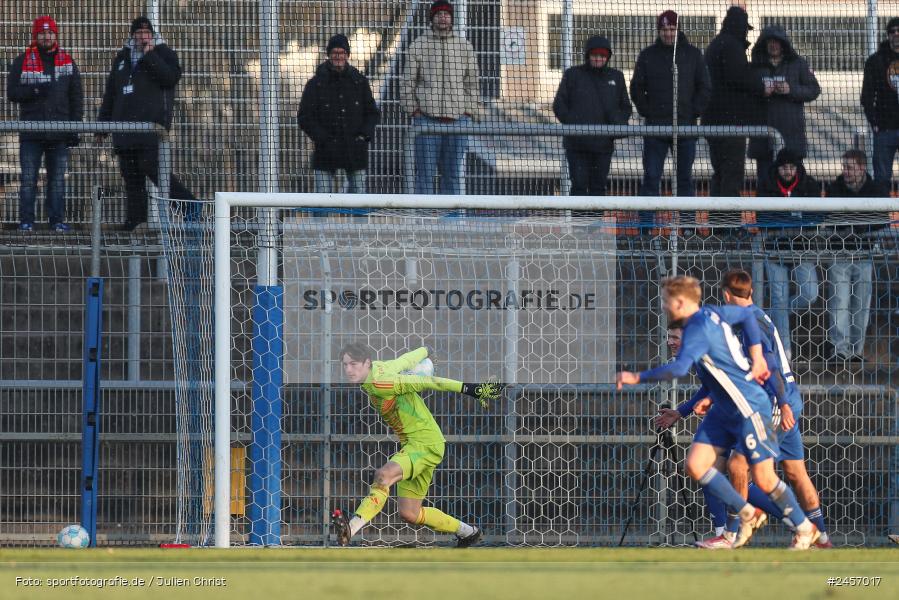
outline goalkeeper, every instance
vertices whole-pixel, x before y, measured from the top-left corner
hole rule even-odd
[[[486,408],[488,401],[499,399],[504,386],[494,383],[465,383],[440,377],[407,375],[402,373],[412,369],[428,356],[428,350],[423,347],[390,361],[374,361],[371,349],[362,344],[350,344],[341,350],[340,357],[345,378],[358,385],[368,394],[370,403],[400,440],[400,449],[376,473],[368,495],[360,503],[350,520],[341,509],[335,509],[331,519],[339,545],[347,546],[354,535],[384,508],[391,488],[395,483],[399,516],[410,525],[422,525],[439,532],[456,534],[458,547],[464,548],[475,544],[482,535],[481,530],[435,508],[423,506],[435,470],[444,457],[445,440],[439,427],[419,393],[426,390],[462,393],[474,397]]]

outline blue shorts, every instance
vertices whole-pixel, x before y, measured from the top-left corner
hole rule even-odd
[[[720,411],[715,411],[714,406],[703,419],[694,436],[694,442],[707,444],[727,450],[732,448],[739,453],[746,457],[749,464],[755,464],[771,458],[776,459],[778,455],[776,440],[772,435],[770,427],[771,417],[756,412],[748,418],[737,415],[733,417],[729,417]]]
[[[781,430],[777,430],[777,441],[779,448],[779,454],[776,461],[791,460],[804,460],[804,447],[799,426],[802,406],[801,401],[798,405],[799,409],[791,401],[790,405],[796,422],[792,428],[785,432]]]

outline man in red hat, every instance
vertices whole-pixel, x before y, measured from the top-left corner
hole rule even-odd
[[[407,64],[401,86],[401,100],[403,108],[413,119],[413,124],[440,123],[464,123],[478,117],[479,105],[478,63],[471,42],[453,33],[453,5],[446,0],[436,0],[430,5],[429,14],[431,30],[418,37],[411,45],[407,53]],[[452,136],[420,135],[415,140],[416,173],[415,194],[434,194],[434,176],[439,172],[440,178],[438,194],[461,194],[461,178],[462,162],[467,146],[467,137],[463,135]]]
[[[83,113],[83,91],[79,71],[72,57],[58,46],[57,39],[59,31],[56,22],[49,16],[40,16],[33,22],[31,44],[10,65],[7,76],[7,99],[20,105],[20,119],[24,121],[81,121]],[[20,152],[21,180],[19,209],[20,231],[29,232],[34,229],[37,181],[42,159],[46,161],[47,180],[46,209],[51,229],[58,232],[68,232],[71,228],[65,221],[65,176],[68,158],[68,148],[78,144],[78,134],[31,131],[20,132]]]

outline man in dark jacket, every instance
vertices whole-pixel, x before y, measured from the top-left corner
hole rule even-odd
[[[819,295],[819,282],[815,262],[799,262],[791,258],[808,251],[807,242],[811,234],[802,228],[813,228],[820,219],[815,213],[795,211],[767,211],[757,213],[757,220],[763,232],[766,252],[765,269],[768,281],[768,312],[781,337],[783,347],[788,358],[792,357],[791,342],[790,312],[801,313],[807,311]],[[758,195],[765,197],[789,198],[798,197],[820,197],[822,190],[820,183],[807,174],[800,155],[792,149],[784,148],[778,153],[776,159],[759,186]],[[791,281],[795,284],[796,294],[791,296]]]
[[[7,76],[7,96],[9,101],[20,104],[20,120],[41,121],[81,121],[83,114],[83,91],[79,71],[72,57],[57,45],[58,26],[50,16],[42,16],[33,21],[31,45],[10,64]],[[65,176],[68,158],[68,147],[78,144],[78,135],[47,132],[23,132],[19,134],[20,150],[21,178],[19,205],[20,231],[33,231],[37,183],[42,157],[46,157],[47,184],[46,197],[46,209],[51,230],[65,232],[71,229],[65,222]]]
[[[837,360],[859,360],[863,358],[865,335],[869,319],[872,294],[873,262],[870,256],[876,241],[875,234],[889,222],[888,214],[868,216],[879,217],[877,224],[855,224],[835,227],[831,249],[837,252],[850,252],[856,255],[850,259],[836,259],[826,270],[830,288],[825,308],[829,316],[829,337]],[[866,170],[867,160],[864,151],[853,149],[845,152],[842,157],[842,174],[826,188],[827,197],[855,198],[890,196],[888,184],[872,179]],[[834,223],[845,219],[845,215],[824,213],[822,218]]]
[[[365,175],[367,164],[368,147],[379,119],[379,113],[368,81],[364,75],[348,63],[350,48],[347,38],[338,33],[332,37],[325,48],[329,59],[317,67],[316,74],[306,83],[298,112],[298,121],[301,128],[314,142],[313,164],[315,192],[326,193],[339,192],[366,193]],[[345,172],[348,186],[337,185],[337,180]]]
[[[784,29],[776,24],[764,28],[752,51],[752,66],[773,91],[766,102],[767,125],[776,128],[782,135],[785,148],[793,152],[801,159],[807,157],[804,105],[815,100],[821,93],[820,85],[805,59],[798,55]],[[757,159],[757,178],[761,186],[771,167],[774,148],[769,138],[752,138],[749,147],[749,157]]]
[[[899,79],[899,17],[893,17],[887,24],[888,39],[882,42],[877,51],[868,58],[865,64],[861,97],[861,103],[873,133],[873,174],[876,181],[889,185],[891,180],[894,159],[899,145]]]
[[[654,44],[642,50],[637,60],[630,86],[631,98],[639,114],[644,118],[647,125],[672,125],[674,112],[673,59],[676,42],[678,72],[677,121],[679,125],[694,125],[707,106],[711,91],[709,76],[700,50],[689,43],[683,32],[679,31],[678,14],[671,9],[659,14],[657,21],[658,38]],[[643,158],[644,175],[639,192],[641,196],[659,196],[665,158],[672,143],[672,138],[648,138],[644,139]],[[692,176],[692,168],[695,157],[696,138],[679,137],[677,151],[677,196],[694,196],[695,192]]]
[[[711,99],[702,119],[703,125],[721,125],[740,126],[758,122],[757,100],[770,94],[758,73],[753,72],[745,54],[749,44],[746,38],[750,27],[746,10],[733,5],[728,9],[720,32],[706,48],[705,58],[712,84]],[[746,137],[709,137],[708,141],[713,172],[710,192],[712,196],[738,196],[743,187]]]
[[[106,82],[104,94],[97,121],[140,121],[157,123],[169,129],[172,121],[175,97],[175,88],[181,77],[182,71],[176,54],[154,30],[151,21],[142,15],[132,22],[130,39],[116,56]],[[146,222],[148,210],[145,177],[158,183],[158,139],[155,133],[114,133],[113,142],[125,184],[127,197],[125,230],[132,231],[139,225]],[[170,197],[183,200],[197,200],[173,173],[170,180]],[[198,207],[190,202],[185,207],[186,214],[191,214]]]
[[[593,36],[586,41],[584,53],[584,64],[567,69],[559,85],[553,104],[554,113],[562,124],[626,124],[632,112],[623,73],[608,66],[612,52],[609,40],[601,36]],[[571,181],[571,195],[604,196],[614,145],[613,139],[609,137],[586,136],[566,136],[563,143],[566,153]]]

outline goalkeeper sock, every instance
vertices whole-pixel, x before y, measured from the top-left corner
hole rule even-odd
[[[418,525],[423,525],[435,531],[446,533],[456,533],[460,528],[460,521],[457,519],[433,507],[423,507],[420,512],[417,522]]]
[[[812,525],[801,508],[792,491],[783,481],[778,481],[778,483],[772,491],[768,494],[773,503],[779,507],[782,511],[784,520],[798,530],[805,531]]]
[[[720,499],[731,511],[739,513],[750,506],[747,502],[733,487],[727,479],[716,468],[712,467],[699,479],[699,484],[710,493]]]
[[[366,523],[371,521],[385,506],[389,493],[389,487],[375,484],[370,487],[369,495],[361,501],[350,524],[353,535]]]

